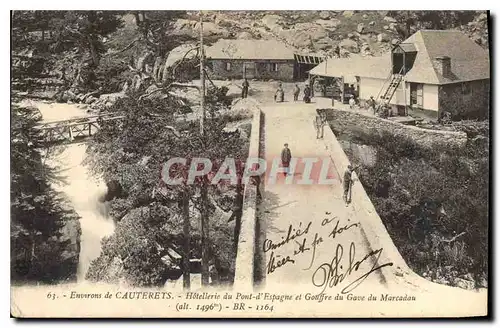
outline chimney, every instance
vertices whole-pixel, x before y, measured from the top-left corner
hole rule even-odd
[[[444,77],[448,77],[451,73],[451,61],[450,57],[446,56],[439,56],[434,58],[433,62],[434,66],[439,74],[440,74]]]

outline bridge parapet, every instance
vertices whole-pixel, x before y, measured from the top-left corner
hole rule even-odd
[[[237,248],[237,253],[235,267],[234,288],[239,291],[244,290],[249,290],[253,289],[255,278],[255,273],[256,235],[257,217],[258,195],[261,181],[256,184],[250,183],[245,184],[244,190],[243,205],[240,230]],[[262,114],[260,109],[253,110],[253,116],[250,140],[249,154],[248,158],[261,158],[263,149],[261,143],[261,137],[263,132],[261,126]]]

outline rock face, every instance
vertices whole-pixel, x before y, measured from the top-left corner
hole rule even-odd
[[[78,266],[80,254],[80,246],[81,226],[79,220],[75,219],[67,220],[60,230],[61,234],[58,239],[61,244],[65,246],[63,251],[61,255],[61,258],[64,263],[65,264],[61,266],[64,271],[64,276],[66,276],[71,280],[76,280],[76,274]]]

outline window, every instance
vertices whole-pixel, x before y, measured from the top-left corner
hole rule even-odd
[[[226,62],[226,71],[230,71],[231,69],[231,63],[230,62]]]
[[[278,64],[276,63],[271,63],[271,71],[273,72],[277,72],[278,70]]]
[[[470,95],[472,91],[471,89],[471,85],[472,84],[464,82],[466,83],[462,83],[462,94],[465,95]]]

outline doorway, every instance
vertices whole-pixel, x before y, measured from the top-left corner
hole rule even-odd
[[[243,77],[246,77],[247,79],[251,79],[255,78],[255,74],[256,66],[254,62],[244,62],[243,67]]]
[[[422,109],[423,107],[423,84],[417,83],[411,83],[410,86],[410,104],[412,108],[418,108]]]

